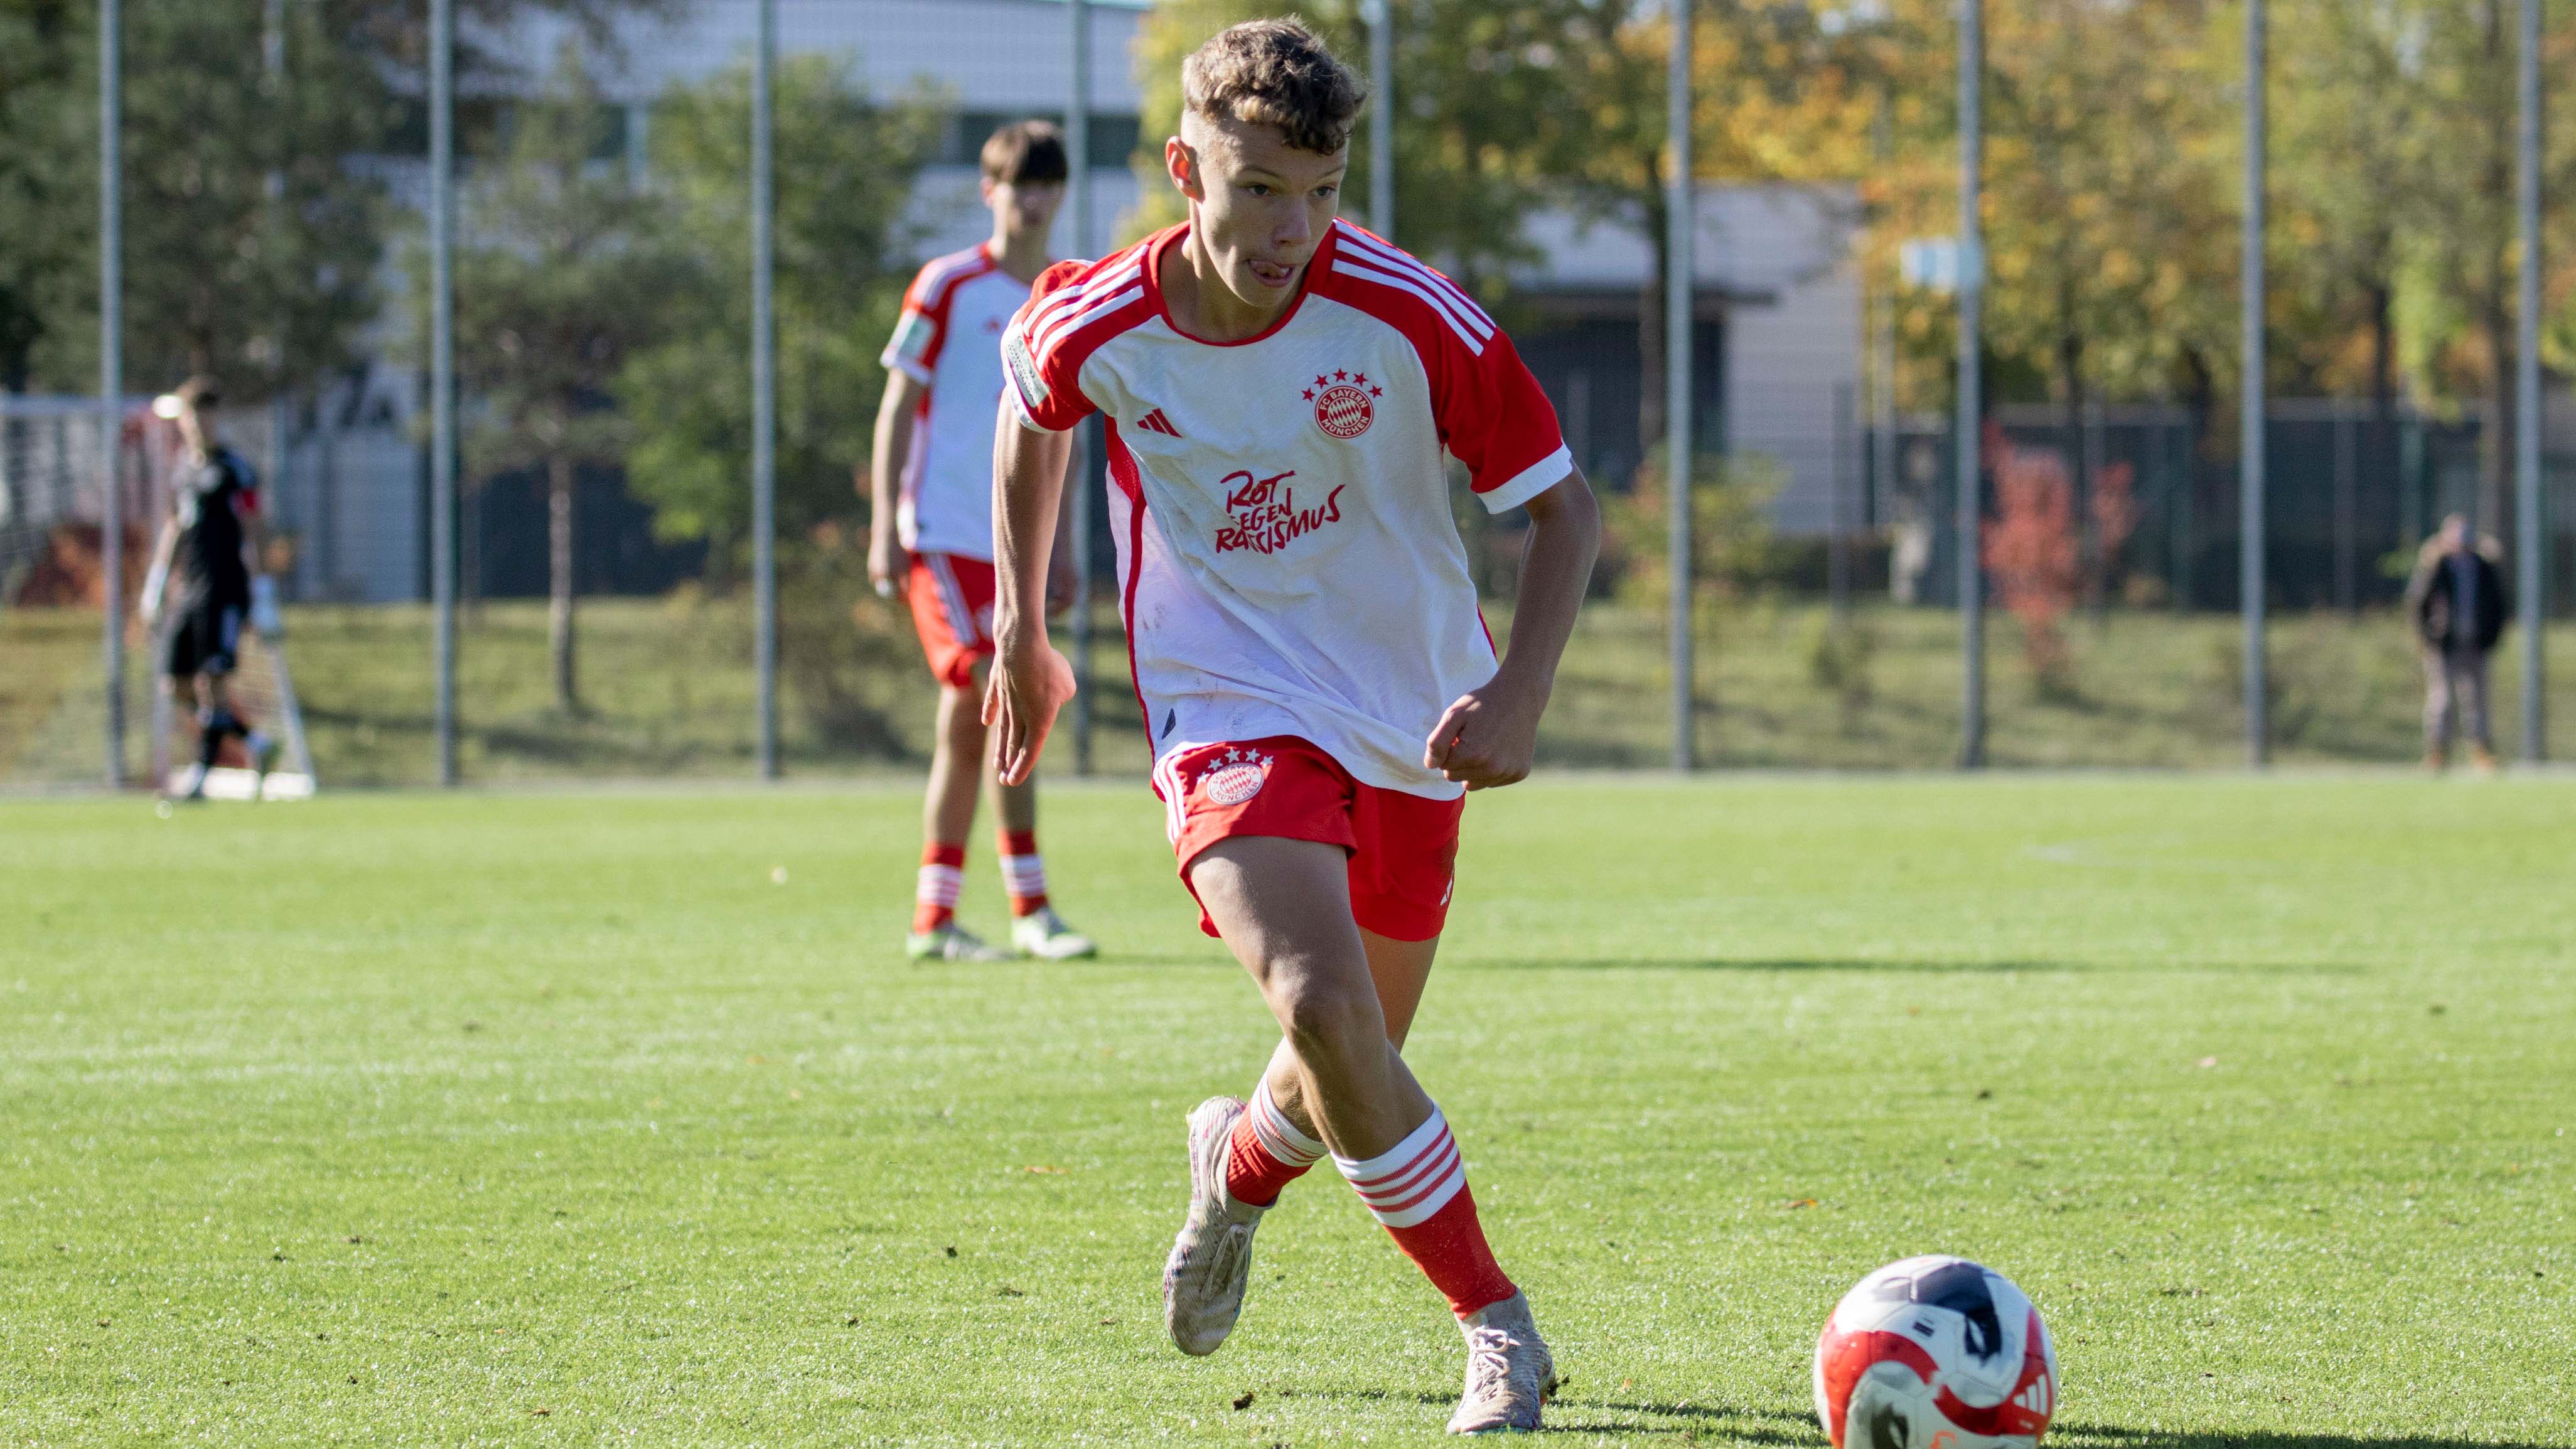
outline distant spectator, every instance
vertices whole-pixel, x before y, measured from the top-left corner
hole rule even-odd
[[[2457,732],[2468,739],[2474,766],[2484,772],[2495,766],[2491,728],[2489,660],[2512,610],[2510,594],[2497,564],[2503,553],[2495,538],[2473,534],[2465,515],[2446,516],[2438,533],[2422,545],[2406,596],[2422,650],[2426,678],[2425,765],[2437,770],[2446,766],[2456,716]]]

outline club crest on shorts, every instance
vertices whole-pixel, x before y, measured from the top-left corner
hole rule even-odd
[[[1230,749],[1213,761],[1199,776],[1199,788],[1208,801],[1221,806],[1235,806],[1250,800],[1263,788],[1272,764],[1271,757],[1256,750]]]
[[[1310,386],[1301,391],[1303,399],[1313,404],[1316,424],[1326,435],[1343,440],[1352,440],[1367,432],[1374,420],[1373,398],[1383,396],[1383,388],[1373,383],[1364,373],[1356,374],[1337,368],[1328,377],[1319,373]]]

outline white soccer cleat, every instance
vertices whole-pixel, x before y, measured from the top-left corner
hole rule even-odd
[[[1225,1185],[1227,1145],[1235,1123],[1247,1107],[1241,1099],[1215,1096],[1200,1104],[1188,1117],[1192,1201],[1168,1259],[1163,1279],[1167,1329],[1175,1345],[1185,1354],[1204,1357],[1223,1345],[1238,1319],[1249,1274],[1252,1237],[1265,1208],[1238,1203],[1229,1198]]]
[[[166,798],[178,802],[201,802],[205,800],[206,769],[202,764],[192,763],[173,781]]]
[[[916,961],[935,960],[973,962],[999,962],[1013,959],[1009,953],[992,946],[952,922],[941,924],[928,933],[908,933],[906,950],[907,958]]]
[[[1452,1435],[1539,1430],[1543,1405],[1560,1384],[1551,1353],[1536,1330],[1527,1297],[1519,1292],[1460,1321],[1469,1349],[1463,1398],[1447,1427]]]
[[[1012,926],[1012,943],[1022,955],[1052,961],[1094,957],[1098,949],[1091,939],[1073,930],[1049,904],[1015,919]]]

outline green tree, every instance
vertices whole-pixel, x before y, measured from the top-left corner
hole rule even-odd
[[[630,416],[611,406],[610,386],[630,357],[658,340],[662,312],[649,301],[665,294],[677,269],[666,255],[645,244],[651,200],[629,184],[624,168],[599,164],[607,140],[601,96],[575,47],[567,45],[542,94],[512,109],[508,148],[468,180],[456,262],[458,375],[468,423],[463,440],[466,474],[485,487],[498,475],[533,469],[542,477],[548,503],[551,661],[556,701],[566,712],[579,709],[575,656],[575,485],[580,467],[619,464],[633,432]],[[413,272],[425,277],[426,258],[414,254]]]
[[[2287,353],[2300,380],[2327,392],[2364,392],[2371,404],[2369,459],[2380,487],[2393,486],[2397,465],[2397,402],[2400,384],[2399,301],[2412,241],[2440,223],[2438,195],[2440,165],[2422,120],[2432,102],[2416,59],[2414,19],[2395,6],[2353,6],[2337,0],[2290,0],[2273,24],[2273,193],[2275,238],[2269,263],[2298,320],[2276,355]]]
[[[2515,139],[2517,116],[2518,7],[2513,0],[2408,0],[2397,7],[2402,24],[2400,57],[2424,102],[2414,113],[2415,137],[2433,159],[2423,205],[2413,210],[2398,300],[2400,354],[2416,390],[2431,403],[2475,406],[2481,421],[2480,527],[2510,538],[2513,526],[2511,457],[2514,428],[2515,299],[2520,252],[2516,222]],[[2559,220],[2553,231],[2559,257],[2566,257],[2570,214],[2563,201],[2576,185],[2576,151],[2566,126],[2556,126],[2543,161],[2543,190]],[[2551,6],[2544,38],[2544,76],[2576,45],[2568,6]]]
[[[1866,170],[1868,138],[1889,62],[1908,53],[1898,39],[1908,33],[1903,16],[1883,15],[1858,24],[1840,8],[1764,3],[1760,0],[1697,0],[1693,7],[1692,172],[1697,183],[1852,182]],[[1665,290],[1671,265],[1666,185],[1671,172],[1667,77],[1672,39],[1668,6],[1651,0],[1606,0],[1567,7],[1561,17],[1565,63],[1573,70],[1577,105],[1565,121],[1542,132],[1543,166],[1558,182],[1553,194],[1572,200],[1590,219],[1633,229],[1654,257],[1636,300],[1642,379],[1638,401],[1641,437],[1650,444],[1665,435]]]
[[[1990,348],[2010,368],[2040,379],[2058,410],[2078,532],[2078,572],[2087,601],[2100,608],[2110,567],[2097,526],[2089,452],[2080,441],[2087,411],[2105,392],[2134,394],[2166,384],[2186,349],[2223,340],[2233,313],[2222,277],[2232,252],[2218,174],[2193,143],[2216,132],[2218,91],[2197,70],[2207,29],[2199,0],[2169,0],[2112,6],[2009,0],[1989,8],[1996,32],[1989,54]]]
[[[35,346],[47,331],[47,318],[77,295],[76,275],[82,259],[78,232],[63,224],[64,198],[82,195],[82,168],[95,162],[77,153],[82,129],[73,96],[72,73],[77,64],[77,25],[70,0],[0,0],[0,135],[9,139],[0,149],[0,389],[21,393],[29,388]]]
[[[938,110],[926,95],[887,105],[871,100],[844,63],[804,55],[784,61],[775,76],[776,273],[779,428],[777,466],[779,532],[790,540],[858,515],[865,488],[851,489],[854,462],[864,471],[875,407],[885,379],[877,359],[896,317],[917,237],[903,222],[913,176],[936,131]],[[703,83],[674,89],[656,105],[653,129],[654,247],[674,260],[675,275],[654,302],[671,324],[663,340],[628,360],[614,388],[637,433],[628,461],[630,488],[654,508],[656,533],[668,540],[706,540],[719,579],[738,567],[749,538],[749,72],[739,65]]]
[[[123,114],[125,362],[130,376],[161,381],[199,369],[224,373],[239,395],[288,391],[349,362],[379,303],[373,284],[385,237],[382,187],[342,162],[379,146],[397,117],[392,94],[373,56],[342,43],[363,6],[342,0],[288,7],[281,74],[264,69],[261,0],[207,0],[195,5],[129,7],[125,13]],[[15,384],[83,391],[96,384],[96,7],[6,0],[0,19],[0,74],[11,154],[0,166],[0,255],[0,376]]]
[[[122,58],[125,367],[129,378],[158,383],[195,369],[221,371],[237,397],[291,394],[354,362],[382,308],[377,281],[395,217],[376,174],[349,161],[421,145],[403,96],[425,57],[422,8],[370,0],[284,0],[279,71],[267,68],[266,0],[197,0],[125,7]],[[0,219],[0,387],[88,391],[97,378],[98,6],[79,0],[0,1]],[[512,75],[509,57],[473,42],[537,11],[565,16],[598,41],[619,13],[668,11],[674,0],[461,0],[460,74],[470,86]]]

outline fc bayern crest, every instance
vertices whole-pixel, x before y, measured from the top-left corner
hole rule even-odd
[[[1230,749],[1215,760],[1199,777],[1200,788],[1209,801],[1221,807],[1239,805],[1253,798],[1265,784],[1271,763],[1270,757],[1257,751]]]
[[[1316,425],[1327,435],[1342,440],[1354,439],[1365,433],[1374,422],[1374,405],[1372,399],[1383,395],[1383,388],[1373,384],[1367,376],[1337,369],[1329,377],[1318,375],[1311,386],[1302,390],[1302,397],[1313,404]]]

